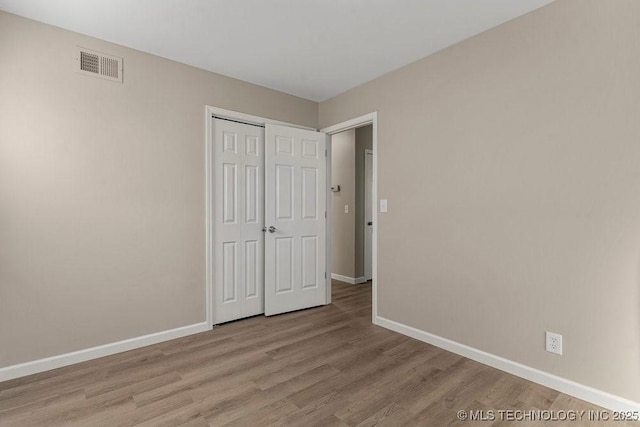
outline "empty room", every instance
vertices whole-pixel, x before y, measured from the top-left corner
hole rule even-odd
[[[0,0],[0,426],[247,426],[640,425],[640,1],[634,0],[276,0]]]

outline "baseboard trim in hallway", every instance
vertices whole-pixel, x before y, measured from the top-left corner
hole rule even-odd
[[[332,279],[340,281],[346,283],[354,285],[355,284],[365,283],[367,281],[364,276],[355,278],[334,273],[332,273],[331,276]]]
[[[614,411],[640,411],[640,404],[624,398],[527,366],[519,363],[433,334],[377,315],[374,323],[380,326],[473,360],[569,395]]]

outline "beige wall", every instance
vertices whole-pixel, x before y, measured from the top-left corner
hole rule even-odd
[[[555,3],[320,104],[304,100],[0,12],[0,328],[0,367],[204,321],[204,104],[208,104],[309,126],[325,126],[378,110],[379,197],[389,199],[389,213],[379,214],[379,315],[640,402],[640,173],[640,78],[640,57],[636,51],[640,33],[640,1],[560,0]],[[125,83],[117,84],[82,76],[72,71],[76,44],[124,57]],[[565,355],[559,357],[543,351],[544,330],[564,334]]]
[[[320,104],[320,126],[323,127],[378,110],[378,135],[379,197],[388,199],[389,211],[379,215],[378,286],[379,315],[605,391],[640,401],[640,59],[640,1],[561,0]],[[544,330],[564,334],[564,355],[560,357],[544,351]]]
[[[205,180],[204,157],[206,104],[309,126],[316,127],[318,104],[1,12],[0,16],[0,367],[10,365],[205,321]],[[124,57],[124,85],[74,73],[75,49],[77,45]]]
[[[364,248],[365,212],[365,150],[372,150],[373,132],[372,125],[368,125],[355,129],[355,221],[355,246],[354,250],[355,256],[355,277],[359,278],[364,276],[365,246]]]
[[[331,137],[331,186],[340,185],[341,189],[339,192],[332,192],[332,236],[331,240],[332,250],[332,273],[355,278],[355,195],[355,129],[347,130]],[[345,205],[349,205],[349,214],[344,212]]]

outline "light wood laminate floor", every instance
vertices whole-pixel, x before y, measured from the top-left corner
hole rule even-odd
[[[0,426],[52,426],[56,425],[107,426],[223,426],[293,425],[298,426],[345,426],[542,425],[534,422],[514,422],[502,420],[475,422],[457,420],[457,410],[595,410],[600,409],[579,400],[371,324],[371,285],[367,284],[353,286],[334,281],[332,305],[267,318],[260,316],[223,325],[207,332],[27,377],[0,383]],[[596,425],[584,422],[547,424],[552,425]]]

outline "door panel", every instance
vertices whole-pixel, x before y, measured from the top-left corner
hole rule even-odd
[[[288,220],[293,220],[293,190],[293,178],[294,170],[293,166],[285,165],[276,165],[276,179],[275,186],[276,208],[276,219],[281,221]]]
[[[318,286],[318,240],[318,236],[302,236],[302,288],[312,288]]]
[[[258,287],[263,285],[263,283],[258,283],[258,277],[262,276],[259,272],[261,265],[258,256],[259,253],[258,248],[258,242],[255,240],[250,240],[245,242],[245,297],[246,299],[258,297]]]
[[[317,204],[318,198],[318,184],[317,169],[313,168],[303,167],[302,170],[302,219],[307,220],[318,220],[318,208]]]
[[[223,221],[225,223],[235,223],[236,219],[237,205],[236,206],[237,192],[237,184],[236,165],[225,163],[223,166],[223,210],[224,214]]]
[[[276,294],[280,293],[291,292],[293,289],[293,264],[293,238],[289,237],[280,237],[275,239],[275,262],[276,274],[275,278],[276,290]]]
[[[259,188],[260,181],[259,170],[259,166],[247,165],[245,167],[245,180],[246,188],[245,193],[246,197],[245,204],[245,220],[247,224],[258,224],[258,219],[260,215],[258,210],[259,210],[261,188]]]
[[[223,293],[222,300],[224,303],[236,301],[237,281],[237,263],[236,242],[223,242],[223,259],[222,263],[223,285]]]
[[[213,320],[215,324],[263,313],[264,309],[264,236],[262,231],[264,214],[264,128],[217,119],[212,119],[214,131],[214,273],[215,280]]]
[[[265,235],[265,314],[269,315],[326,304],[326,220],[325,216],[326,202],[326,135],[322,133],[274,125],[267,125],[265,135],[265,226],[274,228]]]

